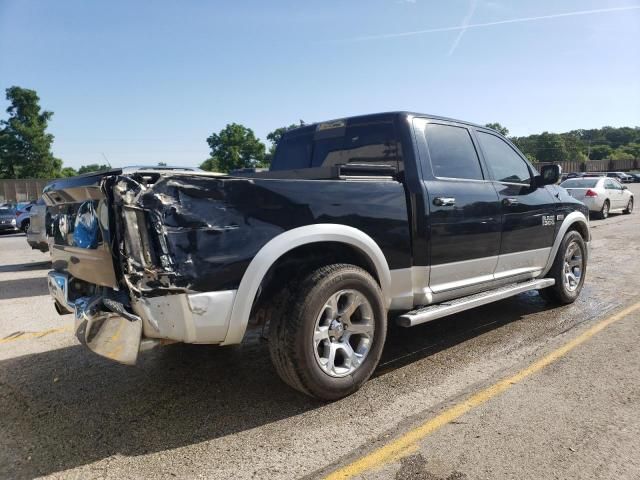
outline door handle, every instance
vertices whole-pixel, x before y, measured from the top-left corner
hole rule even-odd
[[[437,197],[433,199],[433,204],[437,206],[454,206],[455,204],[455,198],[451,197]]]
[[[516,198],[504,198],[502,202],[504,206],[514,206],[519,204],[519,200]]]

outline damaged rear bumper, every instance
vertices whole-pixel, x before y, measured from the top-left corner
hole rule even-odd
[[[74,279],[68,274],[51,270],[48,275],[48,287],[59,314],[73,313],[75,318],[75,334],[80,342],[99,355],[126,364],[132,365],[136,363],[139,352],[161,344],[177,342],[214,344],[223,343],[225,339],[236,291],[225,291],[196,294],[182,294],[136,299],[131,306],[136,314],[117,308],[117,302],[112,302],[98,289],[94,295],[75,298],[70,292],[70,286]]]

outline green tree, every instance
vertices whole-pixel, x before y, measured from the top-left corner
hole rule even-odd
[[[6,111],[9,115],[9,119],[0,121],[0,178],[54,178],[60,175],[62,161],[54,157],[51,148],[54,137],[46,131],[53,112],[42,110],[39,104],[40,99],[35,91],[15,86],[6,89],[6,98],[10,104]]]
[[[628,144],[623,146],[618,149],[618,150],[631,155],[634,159],[640,159],[640,143],[630,143]]]
[[[593,160],[599,160],[608,158],[612,154],[613,150],[610,146],[606,145],[595,145],[591,147],[590,152],[589,158]]]
[[[167,163],[165,162],[158,162],[157,166],[164,167],[168,166],[167,165]]]
[[[207,170],[223,172],[228,172],[235,169],[257,167],[261,167],[266,165],[265,158],[265,145],[257,138],[252,130],[239,124],[231,123],[218,133],[214,133],[206,139],[211,149],[210,158],[201,164],[200,168]]]
[[[503,126],[500,123],[497,122],[493,123],[489,123],[485,124],[485,127],[492,129],[498,132],[504,136],[508,136],[509,132],[508,128]]]
[[[535,156],[539,162],[556,162],[570,160],[569,155],[563,139],[560,135],[554,133],[544,132],[537,137],[535,149]]]
[[[72,177],[78,175],[78,173],[74,168],[70,167],[61,168],[60,177]]]
[[[108,165],[100,164],[89,164],[87,165],[81,166],[78,171],[78,174],[83,174],[93,172],[104,171],[109,170],[112,168]]]
[[[633,160],[634,156],[631,154],[626,152],[619,148],[612,152],[612,153],[609,158],[612,160]]]

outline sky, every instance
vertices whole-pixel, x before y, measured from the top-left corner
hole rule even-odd
[[[16,85],[37,90],[43,107],[54,112],[49,131],[55,135],[53,153],[71,167],[108,160],[114,166],[151,164],[198,165],[208,157],[207,137],[233,121],[251,128],[264,141],[271,130],[302,120],[311,122],[382,111],[409,110],[462,119],[476,123],[501,122],[514,136],[601,126],[640,126],[640,0],[372,0],[242,1],[0,0],[0,89]],[[6,118],[7,103],[2,96],[0,118]]]

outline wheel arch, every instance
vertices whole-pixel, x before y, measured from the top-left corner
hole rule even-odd
[[[338,244],[357,253],[366,263],[363,267],[371,273],[380,285],[386,308],[390,305],[391,276],[388,264],[382,250],[372,238],[362,231],[352,227],[338,224],[315,224],[289,230],[275,237],[262,247],[250,263],[242,278],[237,291],[230,316],[229,327],[223,345],[240,343],[245,333],[256,297],[264,279],[275,264],[289,253],[301,247],[310,247],[315,244],[320,244],[325,246],[329,244]]]
[[[568,231],[573,230],[577,231],[583,238],[586,244],[588,245],[590,241],[590,235],[589,224],[586,216],[582,212],[574,211],[566,216],[561,225],[557,233],[549,255],[547,263],[540,277],[544,277],[548,273],[552,266],[557,253],[564,237]]]

